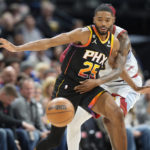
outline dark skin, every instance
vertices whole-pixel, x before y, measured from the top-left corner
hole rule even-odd
[[[110,67],[115,67],[114,64],[117,65],[117,61],[119,63],[121,62],[125,64],[127,56],[130,50],[131,46],[130,40],[127,32],[125,32],[121,34],[118,39],[120,43],[120,47],[118,57],[119,58],[117,59],[114,57],[109,58],[109,64],[112,66]],[[84,81],[81,81],[79,85],[75,87],[75,90],[81,94],[82,94],[91,90],[96,87],[101,85],[109,81],[106,81],[105,77],[101,77],[100,79],[88,79]],[[138,92],[142,94],[150,93],[150,86],[146,86],[138,87],[133,81],[126,71],[125,68],[120,75],[120,77],[124,80],[137,92]],[[112,32],[113,30],[113,25],[115,21],[115,17],[113,16],[112,15],[113,23],[110,28],[107,28]],[[102,17],[97,18],[95,17],[94,16],[94,20],[102,20]],[[107,18],[106,21],[107,21],[111,18]],[[119,59],[123,59],[123,61],[119,60]],[[101,28],[98,29],[101,30]],[[101,31],[100,31],[100,32],[104,33]]]
[[[108,129],[112,145],[112,147],[116,150],[126,150],[127,148],[126,133],[125,129],[123,113],[122,112],[115,102],[112,97],[109,93],[106,92],[101,95],[98,98],[95,104],[92,108],[93,111],[99,114],[102,114],[107,121],[107,127],[111,126],[111,130]],[[91,33],[90,32],[87,28],[79,28],[70,32],[64,33],[49,39],[44,39],[37,41],[18,46],[16,46],[4,39],[0,39],[1,46],[0,47],[8,50],[12,52],[17,52],[30,50],[34,51],[45,50],[51,47],[72,43],[80,43],[83,45],[87,43]],[[111,80],[118,77],[122,71],[122,68],[124,68],[125,59],[122,56],[119,51],[120,44],[118,40],[119,39],[114,38],[114,43],[112,49],[112,53],[109,59],[110,64],[113,68],[111,73],[103,78],[104,79],[98,79],[99,84],[110,81]],[[100,33],[100,40],[102,41],[106,40],[108,34],[107,34],[113,23],[114,19],[112,13],[105,11],[99,11],[95,14],[94,19],[94,23],[97,27]],[[37,145],[37,150],[42,150],[44,146],[44,150],[49,150],[51,144],[53,143],[49,142],[53,139],[49,138],[51,139],[46,139]],[[54,133],[52,138],[56,138],[56,134]],[[57,138],[59,138],[58,135]],[[52,130],[51,133],[52,135]]]
[[[127,33],[125,32],[119,37],[120,45],[120,52],[118,56],[115,56],[119,58],[117,59],[114,57],[110,58],[109,64],[113,67],[112,68],[116,66],[113,66],[117,64],[117,62],[122,62],[117,60],[123,58],[122,64],[123,62],[125,65],[126,58],[131,47],[130,41]],[[104,82],[101,81],[107,81],[104,78],[106,77],[100,77],[101,80],[97,79],[88,79],[79,83],[81,84],[77,86],[76,85],[75,90],[81,94],[87,92],[91,90],[97,86],[98,86],[104,83]],[[113,149],[117,149],[116,146],[115,142],[118,141],[118,142],[120,141],[116,135],[117,131],[114,130],[110,120],[109,120],[107,116],[106,115],[103,119],[104,125],[109,135],[111,141],[112,147]],[[145,93],[150,92],[150,88],[149,86],[143,87],[137,87],[124,68],[120,76],[135,90],[138,92],[143,93]],[[97,111],[94,109],[100,109],[96,106],[104,106],[104,103],[101,101],[96,102],[101,104],[95,106],[94,105],[93,110]],[[102,109],[101,112],[105,112],[105,107],[100,108]],[[112,26],[110,29],[110,31],[112,31],[113,23]],[[110,106],[109,108],[111,109],[112,107]],[[116,63],[113,62],[117,61],[116,62]],[[110,113],[109,115],[111,115]],[[118,126],[118,123],[117,124]]]
[[[44,39],[18,46],[16,46],[8,41],[4,39],[1,38],[0,41],[0,48],[4,48],[11,52],[17,52],[30,50],[35,51],[39,51],[48,49],[48,48],[66,44],[73,43],[80,43],[83,45],[87,43],[90,36],[90,31],[86,28],[79,28],[70,32],[64,33],[61,34],[55,37],[47,39]],[[98,83],[97,86],[101,84],[109,81],[115,78],[121,73],[122,67],[125,61],[123,57],[122,58],[118,51],[120,46],[118,39],[115,38],[114,41],[113,47],[112,54],[109,58],[110,65],[113,67],[113,70],[111,74],[102,79],[97,79],[99,80],[98,82],[96,81]],[[107,37],[108,30],[110,29],[114,21],[114,18],[113,18],[111,13],[107,12],[101,12],[98,15],[99,11],[96,16],[95,14],[94,21],[94,23],[97,24],[98,29],[102,35],[100,35],[101,40],[104,41]],[[104,22],[101,24],[102,16],[103,18],[106,14],[106,21],[102,21]],[[116,64],[114,67],[114,63]]]
[[[96,13],[93,19],[93,21],[100,34],[104,35],[105,34],[110,30],[111,32],[114,23],[115,21],[115,17],[111,14],[110,16],[110,13],[105,11],[101,11]],[[105,76],[98,79],[88,79],[79,83],[81,84],[77,86],[76,85],[75,89],[77,92],[84,93],[89,91],[96,87],[109,81],[112,80],[113,75],[114,77],[114,72],[109,73],[111,74]],[[126,50],[123,51],[125,52],[121,51],[113,51],[112,55],[109,57],[108,61],[110,65],[113,69],[118,67],[119,66],[123,67],[125,63],[127,54],[128,54]],[[128,41],[127,43],[119,48],[123,49],[128,49],[129,51],[129,42]],[[118,68],[121,70],[122,70],[122,68]],[[124,48],[121,47],[125,46],[124,47]],[[122,44],[122,39],[121,42]]]

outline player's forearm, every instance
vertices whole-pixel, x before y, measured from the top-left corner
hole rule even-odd
[[[122,56],[126,58],[131,46],[130,40],[127,33],[126,33],[122,34],[122,35],[119,40],[120,44],[120,52]],[[136,85],[135,84],[126,71],[127,70],[123,70],[120,76],[121,76],[123,80],[124,80],[134,89],[136,89]]]
[[[119,38],[120,46],[120,51],[122,56],[127,56],[128,53],[130,49],[131,45],[130,40],[127,33],[126,33],[122,34],[123,35]]]
[[[115,79],[119,77],[122,72],[122,71],[124,67],[125,61],[125,57],[120,54],[122,53],[118,52],[118,54],[115,60],[114,62],[113,60],[112,70],[109,74],[99,78],[98,81],[99,79],[98,83],[103,84],[110,81]]]
[[[113,69],[109,74],[99,78],[98,80],[97,78],[97,84],[98,86],[108,82],[115,79],[119,77],[122,71],[122,69],[118,68],[117,69]]]
[[[132,79],[128,74],[126,71],[127,70],[123,70],[121,74],[120,73],[120,77],[128,83],[128,85],[134,89],[138,88],[137,87],[135,83],[134,83]]]
[[[18,46],[16,46],[16,50],[17,52],[24,51],[30,51],[28,50],[33,51],[45,50],[48,49],[48,45],[49,39],[41,39],[43,40],[39,40],[37,41],[31,42]]]
[[[59,35],[52,38],[47,38],[32,42],[27,43],[23,45],[17,46],[16,45],[16,50],[17,52],[22,51],[29,51],[27,50],[34,51],[47,50],[48,48],[57,46],[70,43],[71,41],[70,37],[65,33],[63,33]]]

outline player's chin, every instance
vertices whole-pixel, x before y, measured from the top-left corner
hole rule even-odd
[[[108,30],[100,30],[100,34],[102,35],[106,35],[108,32]]]
[[[101,35],[105,35],[109,32],[100,32]]]

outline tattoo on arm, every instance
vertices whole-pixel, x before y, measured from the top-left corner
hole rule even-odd
[[[126,32],[122,34],[118,39],[120,43],[120,53],[121,55],[126,57],[130,49],[131,45],[130,40],[128,36],[127,32]]]

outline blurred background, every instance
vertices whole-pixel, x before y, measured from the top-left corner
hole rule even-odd
[[[150,35],[150,29],[149,31],[150,23],[150,0],[122,0],[121,2],[118,0],[74,0],[53,0],[49,1],[53,4],[43,4],[49,0],[47,0],[0,0],[0,12],[1,16],[0,21],[1,37],[9,39],[12,35],[16,40],[20,32],[23,36],[22,42],[26,42],[36,40],[42,37],[50,37],[54,35],[62,32],[69,31],[74,28],[91,24],[94,10],[98,5],[104,2],[106,3],[110,3],[115,7],[117,11],[116,16],[116,24],[127,30],[130,36],[133,47],[138,56],[139,62],[143,71],[145,79],[149,78],[150,74],[149,59]],[[19,29],[21,25],[28,26],[36,26],[39,33],[34,40],[32,37],[28,38],[26,31],[26,27],[22,27]],[[30,14],[32,16],[26,16]]]
[[[5,38],[17,45],[19,45],[44,38],[50,38],[60,33],[69,31],[76,28],[92,24],[93,17],[95,8],[102,3],[110,3],[116,8],[116,24],[128,31],[134,52],[138,61],[144,81],[148,81],[146,85],[150,85],[150,7],[150,0],[81,0],[0,0],[0,37]],[[39,140],[46,137],[51,126],[47,121],[45,110],[47,104],[52,98],[52,93],[56,78],[60,71],[60,66],[59,57],[66,47],[66,45],[53,48],[51,48],[46,51],[32,52],[30,51],[14,53],[9,52],[4,49],[0,49],[0,89],[4,87],[8,84],[11,84],[15,86],[20,99],[28,100],[32,105],[36,104],[38,113],[34,114],[40,119],[33,119],[29,113],[31,108],[26,105],[22,106],[25,108],[23,114],[28,117],[24,118],[24,116],[19,118],[20,113],[16,113],[16,116],[12,115],[8,113],[8,103],[6,108],[1,107],[8,98],[6,96],[4,101],[0,99],[0,116],[3,111],[5,119],[5,114],[10,117],[5,123],[3,119],[0,120],[0,137],[1,138],[6,127],[12,129],[12,126],[9,126],[8,121],[15,124],[13,119],[17,119],[27,122],[35,127],[31,132],[23,128],[20,133],[20,127],[15,126],[15,130],[14,135],[18,135],[16,137],[12,137],[13,141],[11,141],[14,144],[14,148],[10,147],[6,148],[6,146],[9,146],[8,141],[3,142],[0,138],[0,146],[0,150],[32,150]],[[130,145],[127,150],[150,150],[150,94],[140,96],[144,104],[132,110],[127,117],[126,128]],[[100,149],[111,150],[110,142],[101,122],[101,119],[96,120],[92,118],[82,126],[82,139],[80,145],[80,150],[98,150]],[[61,146],[54,150],[67,150],[66,141],[66,133],[65,134]],[[20,106],[17,107],[16,98],[13,103],[9,102],[11,107],[15,105],[17,110]],[[38,135],[34,137],[34,132],[37,131]],[[15,122],[18,126],[18,120]],[[31,103],[33,99],[35,103]],[[14,143],[15,140],[20,141]],[[147,103],[144,102],[146,98]]]

